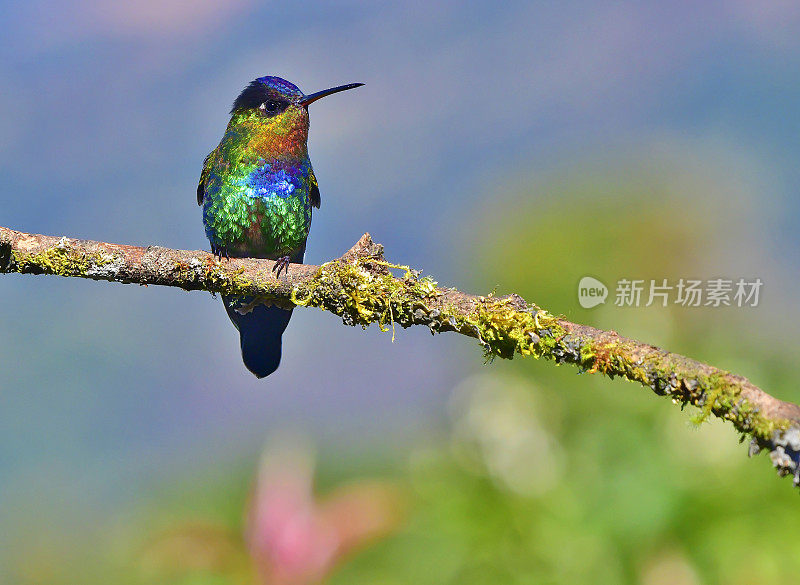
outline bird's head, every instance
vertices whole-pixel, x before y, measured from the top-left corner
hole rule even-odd
[[[362,82],[339,86],[311,94],[307,96],[295,85],[279,77],[265,76],[254,80],[241,92],[234,102],[231,111],[231,125],[241,128],[246,128],[249,136],[249,147],[259,151],[298,154],[305,152],[309,125],[308,106],[315,101],[331,94],[361,86]]]

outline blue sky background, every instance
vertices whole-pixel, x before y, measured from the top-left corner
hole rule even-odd
[[[579,164],[610,174],[620,160],[657,167],[678,164],[705,171],[732,188],[686,195],[718,205],[742,205],[754,226],[731,269],[771,276],[772,308],[791,306],[796,283],[800,141],[800,4],[778,0],[717,2],[421,3],[277,3],[150,0],[134,3],[50,2],[0,3],[4,31],[0,43],[0,224],[19,230],[124,243],[207,249],[195,192],[202,161],[223,134],[231,101],[251,79],[266,74],[285,77],[307,92],[353,81],[367,86],[313,105],[310,150],[324,201],[314,220],[306,261],[317,263],[338,255],[367,231],[386,246],[389,259],[420,267],[444,283],[484,292],[499,284],[470,269],[470,250],[480,238],[480,215],[516,206],[520,183],[544,184]],[[131,501],[166,475],[190,473],[219,459],[255,452],[274,427],[295,427],[334,443],[389,445],[436,431],[449,390],[481,365],[477,348],[465,339],[410,329],[391,336],[342,327],[332,315],[298,309],[284,340],[284,361],[277,374],[258,382],[241,366],[237,336],[218,301],[205,294],[50,278],[6,276],[0,282],[0,525],[33,525],[64,516],[96,514]]]

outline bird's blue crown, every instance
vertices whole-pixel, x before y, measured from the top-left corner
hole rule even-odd
[[[305,96],[299,88],[290,82],[282,78],[274,76],[264,76],[254,80],[242,91],[234,102],[230,113],[232,113],[237,110],[256,108],[262,103],[270,99],[283,99],[291,101],[295,101],[301,99]]]

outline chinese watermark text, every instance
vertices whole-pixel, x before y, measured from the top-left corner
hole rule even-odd
[[[702,279],[655,280],[623,278],[617,281],[614,291],[614,305],[618,307],[641,307],[678,305],[685,307],[758,307],[760,300],[760,293],[763,283],[760,278],[745,279],[747,278],[730,279],[722,278]],[[605,303],[609,289],[599,280],[587,276],[580,280],[578,295],[581,307],[590,308]]]

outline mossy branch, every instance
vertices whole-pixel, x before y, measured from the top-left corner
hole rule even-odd
[[[408,267],[385,262],[382,247],[365,234],[354,247],[341,257],[320,266],[291,264],[288,274],[277,278],[272,274],[273,261],[254,259],[219,259],[206,252],[176,250],[153,246],[146,248],[23,233],[0,227],[0,273],[47,274],[146,285],[161,285],[233,295],[252,295],[267,303],[316,307],[338,314],[345,324],[366,326],[375,322],[384,330],[421,324],[435,333],[452,331],[477,339],[488,355],[510,358],[517,354],[576,365],[580,370],[625,378],[651,388],[657,395],[670,397],[675,404],[694,404],[705,414],[728,420],[744,437],[751,438],[751,454],[766,449],[780,476],[791,475],[800,487],[800,406],[773,398],[744,378],[660,348],[557,317],[518,296],[476,296],[441,286]]]

